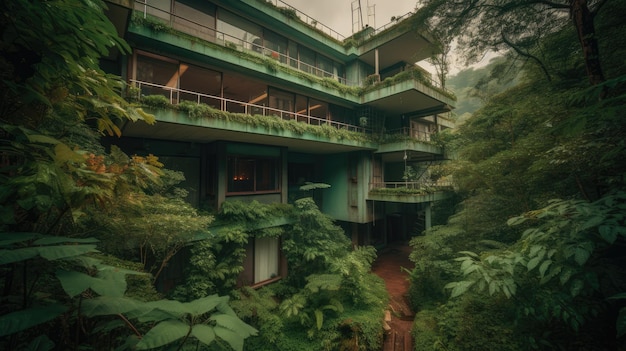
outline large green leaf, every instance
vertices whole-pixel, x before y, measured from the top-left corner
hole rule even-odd
[[[213,295],[201,298],[200,298],[185,304],[186,309],[194,315],[201,315],[210,311],[216,308],[219,304],[227,302],[229,298],[226,296],[221,297],[217,295]]]
[[[81,307],[82,307],[81,313],[87,317],[91,317],[105,315],[114,315],[132,312],[138,313],[143,307],[143,303],[126,297],[120,297],[100,296],[95,298],[83,300]]]
[[[475,282],[476,281],[459,281],[461,282],[456,282],[448,283],[444,288],[448,289],[452,289],[451,294],[451,298],[457,297],[465,293]]]
[[[211,344],[214,340],[216,335],[213,327],[208,325],[202,324],[198,324],[193,327],[191,335],[198,339],[201,342],[207,345]]]
[[[48,260],[53,260],[72,257],[77,256],[91,252],[97,252],[96,245],[62,245],[58,246],[40,247],[38,249],[39,254],[44,258]]]
[[[35,307],[10,313],[0,316],[0,337],[13,334],[17,332],[25,330],[32,327],[49,321],[57,317],[66,311],[67,307],[57,304],[53,304],[51,305]]]
[[[116,272],[112,270],[106,270],[99,272],[97,277],[93,277],[79,272],[71,271],[61,271],[61,270],[56,273],[57,278],[61,281],[62,287],[69,296],[73,297],[90,288],[100,295],[116,297],[122,297],[126,290],[127,284],[125,278],[125,274],[121,272]]]
[[[55,273],[60,282],[64,290],[70,297],[74,297],[88,289],[92,283],[92,277],[82,273],[74,271],[62,271],[60,270]]]
[[[216,314],[211,316],[211,319],[215,321],[217,326],[223,327],[227,329],[231,330],[235,332],[243,338],[245,338],[252,335],[256,335],[257,331],[256,329],[247,324],[237,317],[225,314]]]
[[[155,310],[160,310],[169,314],[174,318],[182,316],[185,314],[193,314],[193,311],[191,311],[187,304],[174,300],[160,300],[158,301],[153,301],[146,303],[147,306]]]
[[[136,346],[136,349],[143,350],[155,348],[169,344],[186,336],[190,331],[190,326],[178,320],[167,320],[158,324],[146,333]]]
[[[47,236],[42,238],[35,241],[34,244],[37,245],[46,245],[66,243],[86,243],[90,244],[99,242],[99,240],[95,238],[74,238],[59,236]]]
[[[122,297],[126,291],[127,285],[125,277],[125,273],[112,270],[105,270],[99,272],[96,277],[93,277],[92,280],[91,288],[100,295],[116,297]]]
[[[238,334],[229,329],[227,329],[218,325],[214,329],[215,333],[218,337],[226,342],[236,351],[243,351],[244,339]]]
[[[23,248],[11,250],[0,250],[0,265],[22,261],[33,258],[39,254],[39,251],[37,247],[30,247],[26,248]]]
[[[43,234],[28,232],[8,232],[6,233],[0,233],[0,247],[7,246],[11,245],[15,243],[22,242],[30,240],[41,237]]]

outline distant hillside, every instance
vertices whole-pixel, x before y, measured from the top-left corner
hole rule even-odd
[[[489,64],[480,68],[468,68],[461,71],[455,75],[448,78],[446,83],[446,87],[454,92],[457,97],[456,109],[454,111],[457,116],[461,116],[465,114],[471,114],[481,108],[486,99],[507,89],[514,85],[517,81],[517,77],[521,68],[521,64],[510,61],[503,57],[499,57],[491,60]]]

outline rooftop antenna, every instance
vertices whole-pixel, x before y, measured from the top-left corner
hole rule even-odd
[[[368,0],[367,5],[367,13],[368,17],[367,18],[368,25],[373,28],[376,28],[375,13],[375,4],[370,6],[369,4],[369,0]],[[372,21],[370,23],[370,17]]]
[[[367,14],[367,23],[364,22],[363,17],[363,13],[361,4],[361,0],[354,0],[351,5],[352,11],[352,32],[353,34],[360,31],[364,28],[368,26],[375,28],[375,5],[369,5],[369,0],[367,0],[366,8]]]
[[[355,0],[351,2],[352,16],[352,32],[353,34],[360,31],[363,27],[363,18],[361,6],[361,1],[359,0]]]

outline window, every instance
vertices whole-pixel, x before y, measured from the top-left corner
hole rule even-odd
[[[160,18],[169,22],[170,20],[171,0],[152,0],[148,1],[142,2],[137,1],[133,2],[135,3],[134,8],[139,11],[146,13],[149,15],[154,16]]]
[[[218,12],[217,29],[220,32],[224,33],[224,38],[219,38],[234,44],[238,47],[243,47],[250,50],[253,50],[253,43],[257,43],[259,42],[254,40],[262,38],[262,28],[259,26],[242,18],[241,17],[220,8]]]
[[[179,66],[177,62],[144,55],[138,53],[136,63],[136,79],[141,82],[151,83],[159,86],[163,86],[168,88],[163,88],[155,86],[146,85],[142,85],[142,95],[155,95],[162,94],[171,99],[171,102],[177,103],[177,93],[173,89],[178,88],[179,72]]]
[[[179,70],[180,77],[179,81],[180,89],[184,91],[180,93],[180,99],[189,101],[205,103],[216,108],[220,108],[220,100],[206,95],[219,97],[221,93],[221,83],[222,77],[220,72],[215,71],[182,63],[181,62]],[[199,93],[202,95],[195,94],[193,93]]]
[[[334,73],[333,61],[323,56],[319,55],[317,55],[317,65],[316,65],[319,70],[317,71],[317,75],[320,76],[327,77],[331,77]]]
[[[207,2],[194,3],[188,0],[177,0],[174,5],[174,11],[176,15],[173,25],[175,29],[188,33],[200,38],[210,41],[215,41],[215,5]]]
[[[274,158],[260,158],[244,156],[228,156],[228,184],[227,191],[230,193],[276,192],[280,190],[279,184],[278,159]]]
[[[254,245],[254,283],[257,283],[277,277],[279,274],[279,238],[275,237],[262,237],[260,238],[255,238]]]
[[[309,105],[309,115],[320,119],[327,119],[328,115],[328,103],[322,101],[311,99],[310,98]]]
[[[311,74],[314,74],[316,61],[315,57],[316,55],[314,51],[305,47],[298,45],[299,53],[299,59],[301,63],[300,70],[304,71]]]
[[[287,62],[286,58],[287,52],[287,39],[277,34],[267,30],[264,30],[264,44],[265,48],[269,50],[268,55],[278,60],[283,63]]]
[[[294,102],[295,98],[294,94],[279,90],[275,89],[269,89],[269,107],[283,111],[294,112]],[[292,118],[293,114],[282,112],[274,111],[270,111],[269,114],[276,115],[280,113],[280,117],[287,119]]]

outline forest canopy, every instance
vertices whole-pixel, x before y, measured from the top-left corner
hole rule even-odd
[[[416,349],[469,350],[480,349],[503,350],[624,350],[626,329],[626,277],[623,272],[626,261],[626,225],[624,215],[626,208],[626,156],[624,140],[626,129],[626,79],[623,61],[626,27],[618,14],[626,12],[626,1],[481,1],[453,2],[436,0],[420,2],[432,29],[442,28],[453,37],[471,60],[489,49],[501,52],[503,57],[486,67],[484,76],[467,91],[470,97],[479,97],[484,104],[446,136],[447,145],[457,152],[458,158],[448,163],[461,198],[451,218],[412,240],[412,258],[416,265],[411,275],[411,300],[418,313],[414,327]]]

